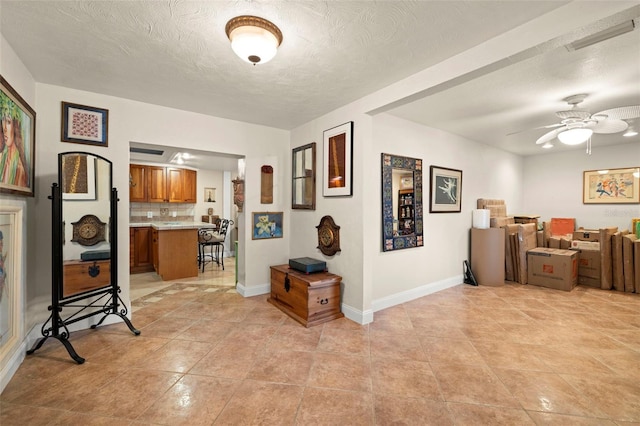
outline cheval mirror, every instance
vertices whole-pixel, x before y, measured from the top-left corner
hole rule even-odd
[[[42,336],[27,354],[31,354],[41,347],[47,338],[52,337],[60,341],[75,361],[81,364],[85,360],[77,354],[68,340],[70,333],[67,325],[98,315],[104,316],[90,328],[97,328],[110,313],[119,316],[134,334],[141,334],[133,326],[127,316],[127,308],[118,295],[120,291],[117,282],[117,190],[112,187],[112,162],[103,157],[85,152],[68,152],[58,154],[58,182],[52,185],[52,246],[52,304],[48,307],[52,314],[42,327]]]

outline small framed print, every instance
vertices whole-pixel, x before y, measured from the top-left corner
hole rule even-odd
[[[640,167],[633,167],[631,168],[620,168],[616,169],[584,171],[583,178],[583,204],[635,204],[640,203]]]
[[[323,196],[327,197],[340,196],[352,196],[352,159],[353,137],[353,122],[351,121],[323,132],[323,137],[324,141],[323,152],[323,169],[324,173],[323,184]]]
[[[65,102],[62,102],[62,113],[61,140],[65,142],[95,145],[106,147],[108,146],[108,110],[94,107]]]
[[[207,202],[216,202],[215,197],[216,199],[216,188],[206,187],[204,189],[204,201]]]
[[[283,238],[283,212],[252,212],[253,221],[252,219],[253,226],[252,239],[256,240],[259,239],[264,239]]]
[[[430,166],[430,213],[440,213],[461,212],[461,197],[462,171],[458,170],[435,166]]]

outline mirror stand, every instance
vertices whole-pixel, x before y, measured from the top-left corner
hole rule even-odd
[[[69,340],[70,334],[68,325],[98,315],[102,315],[99,321],[90,328],[95,329],[110,315],[115,315],[121,318],[134,335],[140,335],[140,331],[135,328],[127,316],[128,310],[119,295],[120,289],[117,283],[117,189],[111,187],[111,162],[94,154],[74,152],[59,154],[59,177],[62,187],[56,183],[52,184],[51,201],[52,199],[52,301],[48,309],[51,313],[41,328],[42,337],[37,340],[27,354],[32,354],[40,348],[48,338],[54,338],[62,343],[73,360],[80,364],[84,363],[85,359],[77,354]],[[82,201],[74,200],[63,175],[66,154],[68,161],[75,161],[73,178],[83,177],[82,186],[85,195]],[[99,246],[100,242],[104,246],[108,246],[108,250],[96,250],[79,253],[80,246]],[[65,223],[74,223],[73,238],[67,243]],[[108,222],[108,243],[104,238],[106,222]],[[78,172],[78,164],[85,168],[85,172]],[[65,215],[63,215],[63,201],[67,202]],[[106,217],[106,208],[108,204],[109,218]],[[63,249],[65,243],[68,245],[66,254]],[[88,209],[97,215],[86,214]],[[82,216],[81,220],[73,221],[77,216]],[[104,216],[104,223],[99,219],[100,215]],[[84,157],[80,162],[77,157]],[[100,170],[105,172],[100,176]]]

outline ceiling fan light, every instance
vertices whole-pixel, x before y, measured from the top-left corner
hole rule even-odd
[[[278,48],[282,41],[282,33],[274,24],[262,18],[251,16],[240,16],[230,20],[226,25],[225,30],[228,37],[231,42],[232,50],[243,60],[254,65],[258,63],[263,64],[271,60],[276,54]]]
[[[590,138],[593,133],[593,130],[588,128],[573,128],[562,131],[558,134],[558,138],[563,144],[570,145],[577,145],[586,142]]]
[[[541,147],[544,149],[549,149],[554,147],[554,145],[549,142],[547,142]]]
[[[622,135],[622,136],[626,137],[630,137],[638,135],[638,132],[632,129],[629,129],[629,130]]]

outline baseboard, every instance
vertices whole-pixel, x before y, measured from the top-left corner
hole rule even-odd
[[[347,318],[359,324],[364,325],[368,324],[373,322],[373,311],[371,310],[361,311],[350,306],[342,303],[341,308],[342,312],[345,316]]]
[[[464,279],[463,275],[459,275],[447,279],[431,283],[415,288],[399,293],[384,297],[373,301],[372,304],[372,311],[375,312],[394,306],[414,300],[427,295],[431,294],[462,284]]]
[[[11,356],[8,361],[6,365],[4,365],[0,371],[0,394],[2,393],[22,363],[26,355],[27,345],[27,341],[25,340],[20,344]]]
[[[269,294],[271,290],[270,283],[254,286],[248,287],[243,284],[238,282],[236,286],[236,290],[241,296],[246,297],[251,297],[260,295]]]

